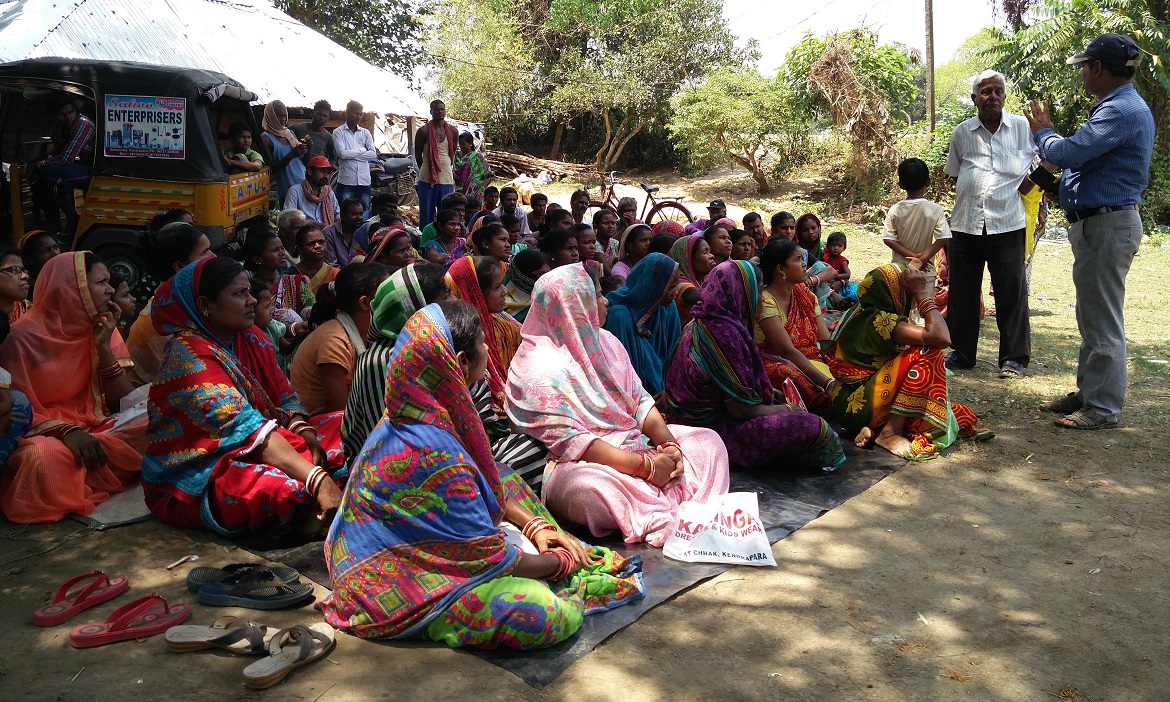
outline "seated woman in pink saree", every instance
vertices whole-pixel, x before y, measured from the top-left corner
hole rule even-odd
[[[0,365],[12,373],[12,388],[26,394],[34,412],[30,431],[19,442],[0,473],[0,511],[15,523],[56,522],[70,513],[87,514],[114,494],[123,491],[137,479],[146,447],[146,416],[119,426],[113,416],[132,387],[127,371],[134,368],[123,340],[114,327],[118,319],[107,267],[90,252],[73,252],[55,256],[39,271],[36,304],[13,325],[10,335],[0,348]]]
[[[644,389],[621,342],[603,327],[607,305],[595,282],[580,263],[557,268],[539,279],[533,290],[531,307],[521,331],[523,341],[509,369],[505,409],[515,426],[548,446],[551,461],[543,485],[543,500],[554,515],[587,526],[595,537],[620,530],[626,543],[646,542],[653,546],[662,546],[675,520],[679,503],[689,500],[703,502],[728,491],[728,455],[717,433],[708,429],[668,425]]]

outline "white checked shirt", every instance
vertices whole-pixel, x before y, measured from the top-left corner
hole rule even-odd
[[[371,182],[368,160],[377,157],[371,133],[360,125],[355,133],[344,124],[333,130],[333,142],[338,161],[338,184],[345,185],[369,186]]]
[[[983,233],[998,234],[1025,228],[1025,212],[1017,188],[1031,169],[1037,150],[1033,142],[1028,122],[1023,116],[1003,112],[1000,128],[992,135],[976,115],[957,126],[952,136],[944,172],[957,178],[955,204],[950,221],[951,231],[977,235]]]

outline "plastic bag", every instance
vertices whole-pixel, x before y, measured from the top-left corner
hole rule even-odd
[[[672,559],[689,562],[719,563],[762,566],[776,566],[767,535],[760,521],[757,494],[750,492],[727,493],[704,504],[688,501],[680,504],[677,522],[663,547],[663,554]]]

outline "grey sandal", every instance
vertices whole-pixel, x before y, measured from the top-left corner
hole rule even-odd
[[[316,623],[308,626],[300,625],[278,631],[269,644],[269,656],[250,665],[244,669],[243,674],[247,686],[254,689],[264,689],[276,684],[296,668],[307,665],[328,655],[333,649],[336,643],[336,632],[330,625],[325,623]]]
[[[276,632],[265,625],[231,616],[218,618],[211,626],[185,625],[175,626],[165,631],[164,638],[169,649],[175,652],[186,652],[217,648],[241,655],[260,655],[268,652],[270,642]]]

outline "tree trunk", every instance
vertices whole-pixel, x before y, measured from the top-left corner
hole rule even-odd
[[[552,145],[550,149],[549,160],[560,160],[560,155],[561,143],[564,130],[564,123],[559,121],[558,121],[555,128]]]
[[[603,171],[609,171],[615,166],[628,143],[649,123],[649,119],[638,116],[636,111],[632,111],[624,117],[611,141],[605,161]]]
[[[772,187],[768,181],[759,160],[749,156],[730,153],[728,155],[739,165],[749,171],[752,178],[756,183],[758,188],[758,192],[762,194],[771,193]]]
[[[750,150],[745,147],[743,155],[733,152],[727,144],[725,134],[720,130],[716,130],[715,139],[723,153],[727,154],[734,162],[749,171],[750,175],[757,184],[758,192],[762,194],[770,193],[772,189],[761,166],[761,162],[767,155],[767,150],[757,159],[754,155],[759,148],[758,146]]]
[[[612,135],[612,127],[608,109],[602,109],[601,115],[605,125],[606,134],[601,146],[595,155],[594,168],[597,172],[601,173],[605,164],[605,155],[608,149]]]

